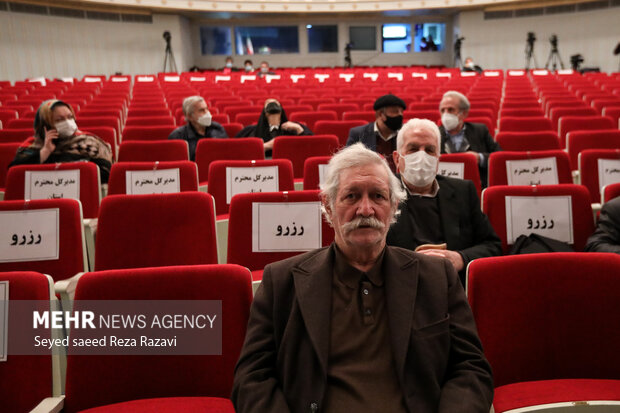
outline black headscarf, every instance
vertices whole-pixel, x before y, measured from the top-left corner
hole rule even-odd
[[[264,108],[260,115],[254,131],[254,136],[262,138],[265,141],[269,141],[273,137],[271,133],[266,111]],[[285,113],[284,108],[280,105],[281,110],[280,117],[281,115],[280,121],[280,125],[288,121],[287,117]]]

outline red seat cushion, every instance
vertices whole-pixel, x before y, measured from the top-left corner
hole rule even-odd
[[[228,399],[212,397],[172,397],[168,398],[164,398],[144,399],[118,403],[84,410],[81,412],[96,413],[169,413],[178,412],[231,413],[235,412],[232,402]]]
[[[535,381],[515,383],[502,386],[496,388],[493,405],[496,413],[500,413],[513,409],[530,406],[553,403],[592,400],[620,400],[620,380],[573,379],[560,379],[556,380]]]

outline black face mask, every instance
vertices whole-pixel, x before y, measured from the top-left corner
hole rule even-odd
[[[390,130],[395,131],[399,130],[402,126],[403,122],[403,116],[401,115],[396,116],[392,117],[386,115],[386,119],[384,122],[385,124]]]
[[[268,114],[278,114],[282,112],[282,108],[281,107],[278,103],[274,102],[269,102],[265,108],[265,112]]]

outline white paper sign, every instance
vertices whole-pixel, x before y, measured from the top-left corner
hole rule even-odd
[[[233,196],[240,193],[269,192],[279,192],[278,171],[278,166],[266,166],[264,167],[226,167],[226,192],[227,204],[229,204]]]
[[[318,74],[318,73],[313,76],[317,79],[318,79],[320,83],[322,83],[331,76],[328,74]]]
[[[137,82],[154,82],[155,80],[155,78],[151,76],[140,76],[137,78]]]
[[[140,170],[126,171],[126,193],[130,195],[151,194],[176,193],[180,191],[180,175],[179,168],[170,168],[172,169],[150,170]]]
[[[319,184],[322,185],[325,181],[326,176],[329,170],[328,164],[320,164],[318,165],[319,175]]]
[[[164,76],[164,81],[167,82],[180,82],[180,76]]]
[[[506,196],[506,214],[507,240],[508,244],[513,244],[519,235],[527,235],[534,233],[571,244],[573,243],[572,206],[570,196],[549,196],[541,197],[519,196]]]
[[[80,191],[80,171],[76,169],[74,170],[33,171],[25,171],[25,178],[24,199],[57,199],[61,198],[74,199],[79,199]]]
[[[411,74],[413,78],[419,77],[425,79],[427,79],[427,73],[412,72],[412,74]]]
[[[506,160],[506,168],[508,185],[554,185],[559,184],[556,157],[549,157],[547,158],[517,160]]]
[[[273,203],[252,203],[252,252],[260,252],[306,251],[321,247],[322,241],[322,229],[320,202],[311,202]]]
[[[9,289],[8,281],[1,281],[0,284],[0,362],[6,361],[7,359],[8,326],[8,306],[9,302],[8,287]]]
[[[0,262],[15,262],[49,260],[59,259],[59,208],[50,209],[13,211],[0,211],[0,235]]]
[[[444,176],[461,179],[464,179],[464,163],[458,162],[439,162],[438,174]]]
[[[620,159],[598,159],[598,166],[599,186],[600,192],[604,186],[615,183],[620,182]]]
[[[498,71],[487,71],[483,72],[483,75],[487,77],[498,77],[500,76],[500,72]]]

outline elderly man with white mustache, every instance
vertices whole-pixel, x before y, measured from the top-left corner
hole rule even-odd
[[[448,260],[386,245],[386,234],[406,194],[384,159],[361,144],[356,144],[342,150],[331,159],[321,194],[325,217],[335,230],[335,242],[330,246],[303,254],[266,266],[262,282],[253,301],[245,342],[236,368],[232,398],[237,412],[488,412],[493,398],[493,385],[491,369],[483,353],[471,311],[456,272]]]

